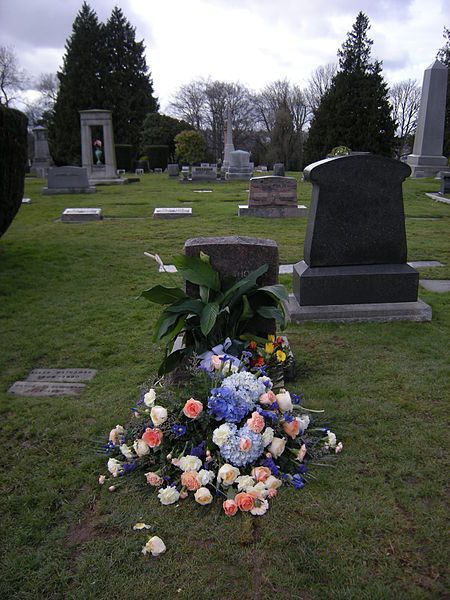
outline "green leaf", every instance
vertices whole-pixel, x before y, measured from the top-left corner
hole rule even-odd
[[[188,298],[184,291],[180,288],[176,287],[171,288],[160,285],[155,286],[142,292],[140,296],[145,298],[150,301],[159,304],[170,304],[179,300],[183,298]]]
[[[198,299],[188,298],[189,299],[184,299],[166,308],[165,311],[166,312],[181,314],[186,313],[192,313],[200,315],[203,309],[204,305],[202,301]]]
[[[269,294],[277,299],[281,301],[287,301],[289,297],[288,291],[286,289],[284,285],[280,284],[275,284],[277,285],[264,286],[258,289],[258,292],[265,292]]]
[[[210,291],[208,287],[201,285],[199,288],[200,297],[203,304],[208,304],[209,300],[209,291]]]
[[[230,288],[225,292],[222,302],[222,304],[227,304],[229,301],[231,306],[239,300],[242,295],[248,293],[252,288],[257,286],[256,280],[262,275],[267,272],[268,268],[268,264],[265,264],[260,267],[248,275],[244,278],[238,281]]]
[[[170,343],[170,341],[176,338],[183,329],[185,325],[186,321],[186,316],[182,316],[175,325],[165,336],[161,336],[160,339],[163,343]],[[164,340],[164,337],[167,337],[167,340]]]
[[[203,310],[200,319],[200,327],[203,335],[207,336],[215,325],[219,311],[219,305],[213,302],[206,305]]]
[[[160,318],[157,322],[155,331],[154,336],[154,341],[159,340],[169,332],[171,327],[176,323],[179,318],[179,315],[175,313],[167,315],[167,313],[163,312]]]
[[[181,273],[184,279],[192,283],[205,286],[215,291],[220,291],[220,282],[219,275],[208,262],[204,262],[200,257],[196,257],[184,255],[176,255],[173,259],[174,264]]]
[[[192,354],[193,349],[190,347],[174,351],[167,355],[159,367],[158,374],[160,376],[170,372],[178,366],[181,362],[185,356]]]
[[[243,308],[240,316],[239,319],[241,322],[249,319],[253,317],[254,313],[246,295],[243,295],[242,298]]]
[[[279,324],[280,322],[281,329],[285,329],[285,316],[283,311],[276,307],[268,306],[261,306],[256,309],[256,312],[261,316],[265,318],[271,319],[275,319]]]

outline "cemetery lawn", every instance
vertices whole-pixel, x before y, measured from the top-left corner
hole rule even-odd
[[[326,410],[326,418],[346,448],[333,468],[315,469],[316,478],[301,491],[282,489],[265,517],[226,517],[217,510],[206,511],[189,500],[179,506],[162,507],[152,490],[129,478],[115,494],[97,485],[98,474],[106,472],[104,455],[95,454],[96,442],[105,440],[112,426],[125,423],[144,383],[155,373],[162,351],[151,339],[158,308],[137,297],[141,291],[157,283],[178,282],[178,275],[161,274],[143,251],[157,252],[168,264],[189,237],[238,234],[276,239],[282,265],[302,259],[306,219],[237,218],[237,204],[246,204],[246,182],[181,185],[163,175],[146,175],[135,185],[98,188],[98,194],[82,196],[41,196],[44,180],[27,180],[25,194],[33,203],[22,206],[10,229],[0,241],[0,400],[2,439],[0,597],[21,600],[34,598],[103,599],[177,598],[182,599],[333,599],[437,598],[445,596],[448,547],[445,537],[445,486],[448,469],[448,340],[450,329],[449,295],[420,291],[420,297],[433,307],[432,323],[326,324],[288,325],[287,333],[299,363],[298,378],[288,389],[305,392],[307,407]],[[438,260],[446,266],[420,269],[421,279],[450,279],[449,232],[450,206],[427,199],[425,192],[438,190],[439,182],[431,180],[407,181],[404,186],[409,260]],[[7,394],[8,388],[35,368],[76,368],[98,368],[97,374],[80,397],[26,398]],[[131,531],[137,521],[145,521],[167,544],[167,552],[156,560],[140,554],[148,533]],[[65,207],[102,207],[104,221],[70,225],[57,221]],[[192,206],[194,217],[176,220],[152,220],[153,208]],[[309,206],[311,185],[299,182],[299,201]],[[212,189],[214,193],[196,194],[194,189]],[[291,275],[280,278],[290,288]]]

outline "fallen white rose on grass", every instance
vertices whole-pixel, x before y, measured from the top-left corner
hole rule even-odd
[[[145,555],[150,554],[153,556],[158,556],[166,551],[166,546],[161,538],[157,536],[152,536],[147,542],[145,546],[143,547],[142,552]]]

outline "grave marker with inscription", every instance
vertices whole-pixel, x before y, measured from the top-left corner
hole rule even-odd
[[[48,396],[69,396],[80,395],[86,387],[86,385],[82,383],[66,383],[54,382],[32,381],[17,381],[9,388],[8,393],[23,396],[39,397]]]
[[[248,216],[270,218],[303,217],[307,215],[307,208],[303,205],[297,206],[297,180],[292,177],[263,176],[250,178],[249,200],[248,206],[242,205],[239,206],[239,216]]]
[[[48,185],[41,191],[45,195],[70,194],[96,193],[96,186],[90,186],[88,179],[87,169],[83,167],[64,166],[62,167],[53,167],[48,169]]]
[[[93,379],[97,372],[95,369],[33,369],[29,374],[26,381],[65,382],[78,382],[89,381]]]
[[[153,219],[170,219],[188,217],[192,217],[192,208],[188,208],[182,207],[184,208],[155,208],[153,214]]]
[[[215,181],[217,178],[217,170],[213,167],[208,165],[203,166],[203,165],[199,167],[197,166],[192,166],[191,177],[192,181]]]
[[[61,222],[76,222],[97,221],[102,219],[102,208],[66,208],[63,212],[61,218]]]

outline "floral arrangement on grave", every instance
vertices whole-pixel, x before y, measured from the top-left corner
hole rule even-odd
[[[341,145],[333,148],[328,156],[331,157],[348,155],[351,154],[351,149],[345,146]]]
[[[132,409],[133,417],[128,426],[115,425],[103,450],[109,455],[107,466],[109,475],[101,475],[99,481],[113,491],[124,481],[123,476],[133,473],[157,492],[161,504],[170,505],[189,498],[198,505],[217,505],[229,517],[243,511],[256,516],[264,514],[282,485],[301,490],[310,478],[309,465],[328,464],[342,449],[342,444],[324,423],[313,423],[319,412],[302,406],[302,397],[284,389],[274,390],[272,380],[264,374],[264,369],[251,367],[255,355],[244,350],[241,359],[225,354],[221,357],[214,355],[199,368],[194,368],[190,383],[174,393],[160,380],[144,394]]]
[[[142,292],[141,296],[150,301],[165,306],[155,326],[154,341],[163,341],[165,348],[165,355],[157,374],[162,375],[171,371],[193,356],[204,358],[209,354],[219,354],[226,350],[228,354],[239,357],[249,342],[261,346],[257,366],[262,366],[261,357],[271,359],[263,363],[269,367],[285,363],[292,367],[293,357],[286,342],[277,344],[276,351],[269,352],[270,344],[275,342],[274,334],[270,340],[259,337],[262,318],[266,329],[269,324],[275,334],[275,322],[283,329],[285,325],[285,311],[283,302],[288,299],[287,291],[281,284],[259,286],[257,281],[268,269],[268,264],[263,265],[238,281],[232,278],[220,278],[218,273],[212,266],[208,255],[201,253],[199,257],[180,255],[174,257],[173,262],[185,281],[198,287],[198,297],[189,297],[181,287],[169,287],[158,285]],[[172,351],[174,343],[180,335],[183,339],[183,347]],[[146,254],[158,262],[161,268],[165,268],[159,255]]]
[[[100,139],[96,138],[93,143],[94,148],[95,148],[94,152],[97,160],[96,164],[98,165],[102,164],[102,158],[103,154],[102,147],[102,143]]]

